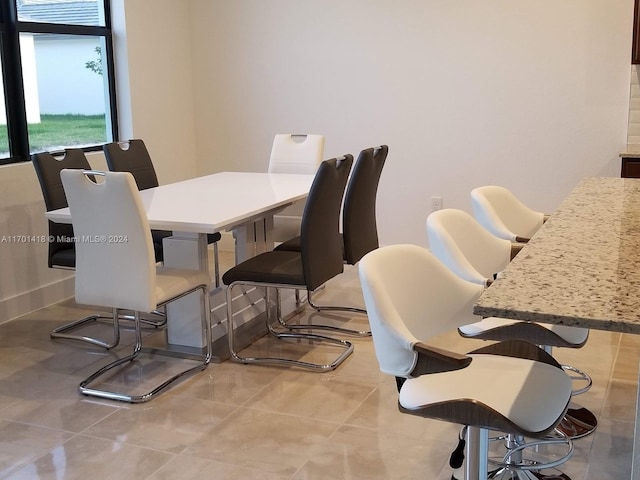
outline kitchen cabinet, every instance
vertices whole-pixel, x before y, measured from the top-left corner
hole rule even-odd
[[[640,178],[640,156],[636,157],[622,157],[621,174],[621,178]]]
[[[626,150],[626,151],[620,153],[619,155],[621,159],[621,178],[640,178],[640,145],[632,144],[628,144]]]
[[[635,0],[633,26],[632,54],[632,64],[640,64],[640,4],[640,0]]]

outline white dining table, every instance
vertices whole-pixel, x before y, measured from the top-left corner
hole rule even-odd
[[[232,232],[235,240],[235,251],[236,263],[273,248],[273,215],[287,206],[307,197],[314,175],[237,172],[222,172],[190,179],[140,191],[150,227],[154,229],[172,231],[173,235],[163,240],[165,266],[209,271],[207,234],[226,231]],[[205,346],[205,338],[200,319],[200,304],[196,292],[167,306],[167,341],[171,346],[201,348]],[[69,207],[45,213],[49,220],[61,223],[73,223]],[[218,336],[224,333],[227,325],[218,324]],[[217,295],[220,300],[225,295]]]

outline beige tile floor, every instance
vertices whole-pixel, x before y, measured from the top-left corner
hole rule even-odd
[[[317,373],[285,368],[241,365],[229,362],[217,363],[146,404],[130,405],[81,397],[76,388],[81,379],[124,350],[108,353],[72,342],[49,339],[48,331],[65,321],[80,317],[88,311],[66,301],[0,326],[0,480],[107,479],[171,480],[210,479],[310,480],[315,479],[423,479],[450,480],[452,472],[447,459],[456,442],[459,426],[398,413],[394,379],[379,373],[370,339],[354,339],[355,353],[333,373]],[[586,370],[594,377],[594,387],[577,400],[597,414],[600,424],[596,433],[576,442],[576,455],[561,468],[574,480],[630,479],[630,474],[638,364],[640,360],[640,337],[593,331],[586,346],[580,350],[555,349],[557,359]],[[355,270],[350,270],[342,277],[331,282],[317,300],[362,303]],[[275,346],[276,339],[262,338],[250,350],[279,350],[309,359],[326,357],[331,352],[301,344]],[[140,372],[152,374],[164,364],[180,362],[172,358],[138,365],[111,382],[136,385]],[[479,344],[451,333],[436,339],[441,346],[459,351],[471,350]],[[365,317],[332,315],[332,321],[363,325]],[[131,332],[124,332],[123,345],[132,342]]]

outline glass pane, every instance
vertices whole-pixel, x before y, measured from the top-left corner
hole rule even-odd
[[[18,0],[17,9],[19,21],[93,26],[105,26],[104,5],[103,0],[78,0],[74,1],[68,0]]]
[[[65,147],[83,147],[112,141],[108,93],[108,78],[105,60],[102,55],[105,50],[103,37],[22,33],[20,37],[21,55],[30,147],[31,153],[48,150],[58,150]]]
[[[2,77],[2,71],[0,68],[0,138],[0,159],[6,159],[10,157],[8,137],[7,120],[6,110],[4,98],[4,81]]]

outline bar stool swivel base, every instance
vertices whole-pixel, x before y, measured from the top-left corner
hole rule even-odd
[[[510,434],[505,437],[505,446],[507,451],[503,458],[497,460],[489,458],[489,464],[497,465],[497,469],[489,472],[488,479],[497,480],[571,480],[570,477],[555,468],[568,460],[573,455],[573,444],[570,436],[560,430],[556,429],[556,436],[540,440],[527,441],[523,436]],[[546,461],[541,461],[525,458],[524,451],[537,451],[541,446],[558,445],[566,445],[567,450],[565,454],[556,460]]]
[[[489,454],[489,458],[485,458],[486,466],[486,478],[492,480],[571,480],[571,478],[556,468],[565,462],[572,456],[574,449],[571,437],[556,428],[556,435],[547,438],[528,441],[523,436],[511,434],[486,439],[493,441],[498,440],[507,449],[504,455],[493,450]],[[449,463],[452,468],[457,469],[462,467],[466,456],[470,453],[469,445],[465,443],[465,436],[469,441],[468,432],[468,427],[463,427],[460,433],[460,442],[452,454]],[[524,451],[538,452],[539,447],[544,445],[564,445],[566,451],[554,460],[525,458]],[[465,479],[469,478],[470,466],[465,464]],[[451,475],[451,480],[458,480],[455,473]],[[472,458],[471,463],[477,462],[482,460]]]
[[[495,480],[572,480],[567,475],[555,469],[549,469],[544,474],[540,471],[517,471],[504,469],[499,471],[491,472],[488,477],[488,479]]]

